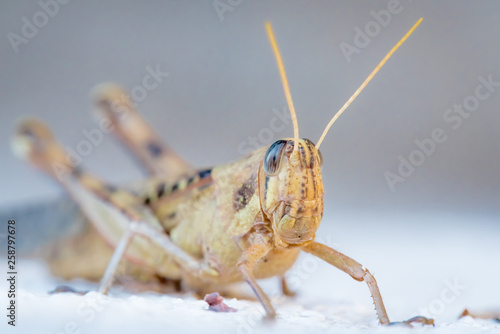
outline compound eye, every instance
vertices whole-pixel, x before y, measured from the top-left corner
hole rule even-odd
[[[278,140],[270,146],[268,150],[265,155],[263,165],[265,173],[269,176],[272,176],[278,174],[281,165],[282,157],[288,142],[287,140]]]
[[[323,158],[321,153],[318,149],[317,151],[318,151],[319,164],[320,168],[322,167],[323,163]]]

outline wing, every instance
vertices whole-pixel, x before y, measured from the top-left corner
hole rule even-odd
[[[192,175],[173,184],[169,184],[161,179],[150,182],[144,194],[144,204],[150,206],[156,216],[162,224],[167,233],[180,224],[184,224],[194,219],[199,219],[196,212],[204,210],[210,211],[207,205],[214,205],[217,213],[216,217],[204,215],[203,219],[208,224],[212,224],[212,219],[217,219],[229,235],[234,236],[244,234],[250,229],[260,212],[260,204],[258,196],[258,170],[264,154],[267,148],[262,148],[237,161],[210,169],[201,170]]]
[[[256,221],[261,213],[258,186],[258,171],[266,151],[268,147],[264,147],[253,152],[249,155],[235,162],[229,164],[214,168],[212,174],[217,200],[217,206],[222,225],[230,236],[239,236],[249,231]]]

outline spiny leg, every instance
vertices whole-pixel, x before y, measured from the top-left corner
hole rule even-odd
[[[168,146],[163,142],[161,138],[140,115],[135,108],[134,104],[125,92],[116,84],[102,84],[94,90],[93,98],[99,115],[104,119],[110,120],[112,129],[114,133],[135,155],[145,166],[152,175],[160,176],[164,177],[166,181],[173,182],[177,180],[181,177],[193,173],[194,169]]]
[[[238,262],[238,267],[242,275],[245,280],[250,286],[256,295],[263,306],[266,312],[266,316],[269,318],[274,318],[276,315],[276,313],[269,298],[258,284],[254,276],[253,271],[257,262],[262,258],[269,252],[270,248],[269,244],[254,244],[249,248],[245,250]]]
[[[303,250],[316,256],[345,272],[357,281],[365,281],[367,284],[372,296],[380,324],[389,325],[390,323],[376,280],[370,272],[359,263],[343,254],[325,245],[316,242],[312,242],[302,247]],[[409,325],[414,322],[426,324],[434,324],[434,320],[418,316],[402,323]]]
[[[48,128],[41,121],[30,119],[21,123],[13,141],[14,150],[21,156],[59,181],[68,191],[104,238],[112,245],[116,247],[115,251],[105,273],[100,291],[106,292],[112,282],[119,262],[125,254],[136,261],[150,268],[158,268],[158,273],[168,277],[169,272],[166,268],[172,268],[173,264],[195,275],[214,277],[219,275],[214,269],[195,259],[177,246],[170,239],[162,230],[160,224],[149,210],[141,204],[141,200],[128,191],[116,189],[105,184],[96,177],[78,170],[67,161],[65,152],[57,142]]]

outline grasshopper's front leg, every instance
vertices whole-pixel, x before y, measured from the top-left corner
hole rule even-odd
[[[302,247],[304,251],[312,254],[318,257],[348,274],[357,281],[365,281],[367,284],[372,296],[380,324],[387,325],[392,324],[389,320],[376,280],[370,272],[363,266],[359,263],[345,255],[325,245],[315,242],[311,242]],[[410,325],[415,322],[425,324],[434,325],[434,320],[419,316],[402,322],[402,324]]]
[[[258,261],[264,257],[272,249],[271,245],[262,238],[262,239],[245,250],[238,262],[238,267],[244,279],[250,286],[263,306],[266,312],[266,316],[269,318],[275,318],[276,313],[269,298],[258,284],[254,276],[253,271]]]

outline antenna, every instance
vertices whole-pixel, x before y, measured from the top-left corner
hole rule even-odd
[[[299,131],[297,118],[293,103],[285,70],[280,52],[274,35],[272,27],[270,22],[266,22],[265,26],[266,26],[267,35],[275,56],[280,74],[287,103],[290,111],[293,125],[294,135],[294,151],[298,150]]]
[[[377,66],[370,74],[361,85],[343,106],[333,117],[326,127],[316,145],[316,149],[320,149],[319,148],[328,131],[333,124],[339,117],[355,99],[372,79],[375,75],[382,67],[385,63],[391,56],[403,43],[413,32],[418,26],[422,22],[423,18],[420,18],[414,25],[403,37],[389,52],[382,60]]]

